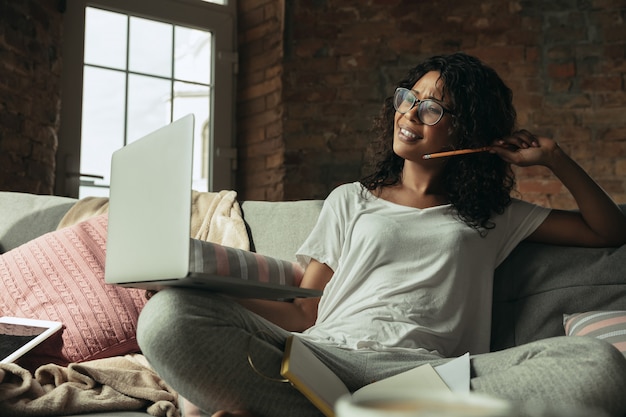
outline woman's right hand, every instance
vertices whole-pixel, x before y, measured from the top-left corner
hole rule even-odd
[[[536,136],[527,130],[520,130],[515,132],[509,137],[498,140],[491,146],[491,152],[497,154],[505,161],[518,166],[526,166],[541,165],[551,168],[552,162],[557,153],[563,153],[557,142],[551,138],[540,136]]]

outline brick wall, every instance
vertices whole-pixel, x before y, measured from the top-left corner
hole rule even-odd
[[[54,183],[55,159],[58,140],[60,105],[60,94],[62,15],[57,9],[57,0],[0,0],[0,190],[28,192],[42,194],[52,194]]]
[[[555,137],[620,203],[626,203],[626,96],[624,88],[626,69],[626,4],[623,0],[483,1],[478,0],[425,2],[390,0],[238,0],[240,67],[236,116],[239,151],[238,188],[241,198],[274,200],[324,197],[337,184],[359,178],[372,118],[377,113],[381,102],[410,66],[431,55],[462,50],[476,55],[497,69],[514,90],[520,125]],[[0,1],[0,189],[40,193],[52,193],[59,117],[62,23],[56,0]],[[533,168],[518,171],[519,190],[526,199],[558,207],[572,207],[571,197],[545,169]]]
[[[355,180],[360,175],[364,148],[371,137],[369,128],[383,98],[392,92],[396,81],[404,75],[407,69],[428,56],[461,50],[478,56],[496,69],[514,91],[520,126],[553,137],[621,203],[626,203],[626,130],[624,80],[626,69],[626,4],[623,0],[493,1],[482,0],[423,2],[392,0],[293,0],[286,3],[282,68],[273,61],[265,65],[266,56],[250,57],[257,67],[267,67],[265,76],[281,74],[281,82],[275,81],[276,91],[281,90],[282,102],[271,111],[267,97],[255,123],[263,117],[282,114],[282,126],[275,131],[268,128],[274,121],[266,123],[264,128],[248,129],[247,115],[238,114],[240,135],[256,142],[241,155],[278,153],[249,165],[246,159],[239,161],[246,173],[246,181],[240,184],[243,196],[263,195],[279,199],[322,198],[338,183]],[[572,208],[572,198],[546,169],[533,168],[518,171],[518,190],[525,199],[557,207]],[[271,28],[276,15],[268,14],[266,22],[259,11],[279,7],[282,2],[269,0],[239,0],[248,13],[256,9],[256,31],[247,30],[241,53],[250,58],[249,48],[277,44]],[[241,98],[250,90],[259,91],[261,69],[256,69],[254,79],[240,78]],[[281,146],[284,150],[284,177],[263,174],[263,170],[281,161]]]
[[[238,159],[237,186],[241,198],[260,200],[282,200],[284,196],[285,166],[284,161],[286,151],[283,132],[283,91],[282,87],[283,63],[284,0],[239,0],[238,7],[239,69],[237,107],[235,116],[238,148]]]

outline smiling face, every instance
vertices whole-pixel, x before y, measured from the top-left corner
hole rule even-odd
[[[403,114],[396,111],[394,119],[394,134],[393,149],[396,154],[406,160],[413,161],[421,161],[424,154],[437,152],[451,149],[455,146],[456,142],[452,126],[452,115],[446,112],[438,123],[432,126],[425,125],[418,119],[418,105],[416,104],[411,110]],[[451,109],[453,104],[448,101],[450,97],[444,97],[443,82],[440,78],[440,72],[432,71],[427,73],[417,81],[411,89],[419,100],[431,99],[441,103],[443,107]]]

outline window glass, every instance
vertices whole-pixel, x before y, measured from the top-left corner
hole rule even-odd
[[[81,172],[86,174],[102,176],[104,182],[108,183],[110,175],[110,158],[104,155],[110,155],[117,149],[123,146],[125,113],[124,109],[126,80],[123,72],[95,67],[86,67],[84,71],[83,90],[82,133],[81,160]]]
[[[172,73],[172,37],[173,25],[136,17],[130,17],[130,39],[129,68],[130,71],[165,77],[171,77]]]
[[[171,95],[172,83],[170,80],[145,76],[141,75],[129,74],[128,102],[128,117],[127,144],[169,123],[171,115],[171,103],[170,99]]]
[[[211,82],[211,33],[199,30],[177,26],[175,32],[175,77],[179,80],[208,84]]]
[[[174,82],[174,120],[192,112],[195,116],[194,139],[194,149],[195,161],[199,161],[193,165],[193,188],[199,190],[208,175],[209,150],[211,142],[209,135],[209,128],[210,122],[209,118],[210,112],[209,102],[210,96],[210,88],[202,85],[180,82]]]
[[[85,15],[85,51],[84,60],[86,64],[96,65],[120,69],[126,68],[127,43],[126,39],[127,25],[128,20],[126,15],[94,8],[87,8]]]

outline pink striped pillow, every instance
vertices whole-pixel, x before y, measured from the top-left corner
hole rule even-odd
[[[31,241],[0,256],[0,315],[6,315],[60,321],[65,325],[62,335],[43,344],[25,356],[20,363],[31,370],[44,363],[55,363],[64,366],[71,362],[77,362],[119,355],[139,351],[136,339],[136,325],[139,313],[146,301],[143,290],[130,289],[104,284],[104,264],[108,216],[104,214],[42,236]]]
[[[568,314],[564,315],[564,324],[566,335],[571,336],[588,336],[598,338],[606,341],[614,346],[626,356],[626,311],[593,311],[584,313]]]

